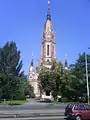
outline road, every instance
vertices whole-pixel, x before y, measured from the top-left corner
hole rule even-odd
[[[12,117],[8,116],[8,117],[3,116],[5,117],[0,118],[2,120],[65,120],[65,116],[60,116],[59,114],[55,114],[55,112],[53,115],[47,114],[49,115],[42,114],[38,115],[34,115],[30,116],[31,115],[25,116],[15,116],[15,115]]]
[[[65,105],[55,105],[48,103],[40,103],[36,101],[33,99],[30,100],[26,103],[24,105],[18,106],[3,106],[5,105],[0,106],[0,110],[36,110],[41,109],[39,110],[48,109],[64,109],[65,107]]]
[[[0,106],[0,119],[5,120],[64,120],[64,110],[65,106],[63,105],[55,105],[48,103],[50,104],[46,103],[42,103],[38,102],[37,101],[33,99],[34,100],[29,100],[28,102],[23,105],[19,106]]]
[[[10,119],[6,118],[7,119],[3,118],[0,120],[65,120],[64,117],[60,117],[54,116],[56,117],[40,117],[30,118],[32,117],[28,118],[8,118]]]

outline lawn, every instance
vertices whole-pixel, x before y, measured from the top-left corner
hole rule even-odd
[[[10,106],[17,105],[21,105],[27,102],[27,100],[13,100],[9,101],[4,101],[0,102],[0,105],[12,105]]]

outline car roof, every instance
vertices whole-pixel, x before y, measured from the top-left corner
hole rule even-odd
[[[89,104],[85,103],[70,103],[66,106],[73,105],[71,106],[77,105],[81,105],[90,106]]]

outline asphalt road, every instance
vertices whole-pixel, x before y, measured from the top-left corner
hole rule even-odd
[[[24,118],[3,118],[0,120],[65,120],[64,116],[54,116],[52,117],[36,117]]]
[[[3,120],[65,120],[64,117],[64,111],[65,105],[57,105],[45,103],[41,103],[34,100],[29,100],[28,102],[23,105],[19,106],[0,106],[0,119]],[[5,117],[6,115],[6,119]]]
[[[51,104],[47,105],[48,104],[44,105],[35,105],[21,106],[0,106],[0,110],[36,110],[41,109],[39,110],[43,109],[41,110],[46,109],[64,109],[66,107],[64,106],[59,106],[61,105],[56,106]],[[41,104],[42,104],[42,103],[41,102]]]
[[[19,106],[8,106],[4,105],[0,106],[0,110],[37,110],[50,109],[64,109],[65,107],[65,105],[55,105],[48,103],[42,103],[38,102],[33,99],[31,100],[29,100],[26,104]]]

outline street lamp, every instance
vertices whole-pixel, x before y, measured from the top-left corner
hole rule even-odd
[[[86,75],[87,87],[87,91],[88,103],[89,105],[89,88],[88,75],[88,70],[87,63],[88,65],[87,60],[87,54],[85,52],[85,59],[86,71]],[[90,49],[89,47],[88,49]]]

